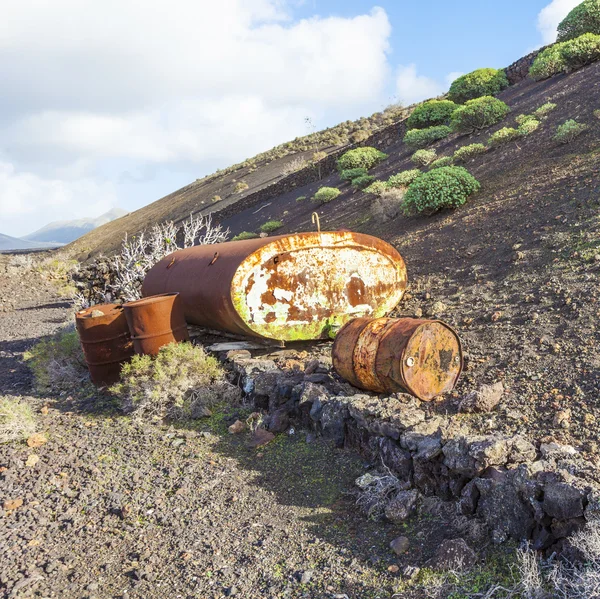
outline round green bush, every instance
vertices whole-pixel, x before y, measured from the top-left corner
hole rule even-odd
[[[454,160],[459,162],[463,162],[476,155],[482,154],[487,151],[486,145],[479,143],[475,143],[473,144],[467,145],[460,148],[454,153]]]
[[[510,108],[506,104],[500,100],[490,96],[484,96],[479,98],[467,101],[465,105],[458,108],[454,113],[452,117],[452,127],[454,131],[465,133],[470,133],[487,128],[499,122],[510,112]]]
[[[561,47],[560,52],[565,65],[565,71],[570,71],[579,69],[587,65],[600,60],[600,35],[591,33],[586,33],[576,38],[564,43]]]
[[[588,128],[586,124],[578,123],[575,119],[570,119],[557,127],[557,131],[554,137],[554,140],[562,144],[566,144],[571,142]]]
[[[415,152],[411,157],[411,161],[416,164],[420,166],[426,166],[433,162],[436,158],[436,151],[432,150],[420,149]]]
[[[538,118],[544,118],[558,106],[554,103],[548,102],[535,109],[533,113],[534,117]]]
[[[418,169],[410,169],[396,174],[390,177],[386,183],[388,189],[393,188],[406,187],[412,183],[415,179],[421,175],[421,171]]]
[[[585,0],[573,9],[559,24],[557,29],[559,42],[570,40],[578,37],[586,33],[593,33],[600,34],[600,0]]]
[[[433,161],[429,166],[430,169],[439,168],[452,165],[453,163],[453,158],[449,156],[445,156]]]
[[[413,129],[408,131],[405,135],[403,141],[409,146],[417,148],[425,147],[439,140],[447,137],[452,131],[450,127],[444,125],[440,126],[431,127],[424,129]]]
[[[449,100],[429,100],[417,106],[407,120],[407,125],[408,129],[422,129],[434,126],[449,124],[452,114],[457,107],[455,103]]]
[[[352,181],[352,187],[362,190],[370,186],[374,182],[376,178],[370,175],[365,175],[354,178]]]
[[[322,187],[313,195],[313,201],[317,203],[325,203],[329,202],[338,197],[341,193],[339,189],[332,187]]]
[[[338,169],[341,171],[358,168],[363,168],[368,170],[387,158],[386,154],[373,147],[362,147],[347,151],[337,160]]]
[[[259,237],[256,233],[252,232],[244,231],[233,237],[232,241],[247,240],[257,238]]]
[[[508,87],[509,83],[504,70],[500,70],[491,68],[482,68],[474,71],[458,78],[452,83],[448,95],[449,99],[455,103],[462,104],[472,99],[478,98],[482,96],[491,96],[496,94]]]
[[[518,131],[521,136],[526,136],[534,132],[540,127],[541,123],[538,119],[532,118],[533,119],[528,119],[522,122],[518,127]]]
[[[558,43],[551,46],[539,53],[529,70],[529,77],[537,81],[546,79],[565,70],[565,64],[561,54],[561,48],[562,44]]]
[[[364,189],[364,192],[379,196],[386,190],[388,189],[387,183],[383,181],[375,181],[370,185]]]
[[[446,166],[423,173],[409,186],[404,199],[404,209],[407,214],[414,213],[432,214],[444,208],[455,208],[464,204],[469,196],[480,189],[480,184],[464,167],[454,166]]]
[[[283,222],[281,221],[275,220],[271,220],[266,222],[260,227],[261,232],[268,233],[273,232],[283,226]]]
[[[340,178],[344,181],[351,181],[354,179],[368,174],[367,168],[357,168],[342,170],[340,173]]]

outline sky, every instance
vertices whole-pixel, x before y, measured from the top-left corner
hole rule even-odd
[[[376,112],[397,101],[406,105],[444,93],[455,77],[480,67],[504,67],[537,47],[555,40],[557,24],[580,0],[506,0],[499,2],[476,0],[240,0],[52,0],[6,0],[0,24],[0,233],[21,237],[55,220],[98,216],[116,205],[131,212],[201,177],[309,132],[306,117],[319,129]]]

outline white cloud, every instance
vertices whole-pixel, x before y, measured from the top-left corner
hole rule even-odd
[[[99,181],[106,162],[119,172],[118,162],[128,163],[121,170],[143,169],[147,164],[170,165],[193,164],[196,177],[218,164],[222,167],[305,133],[304,117],[310,116],[319,127],[321,115],[339,115],[341,120],[379,105],[389,76],[388,43],[391,28],[385,11],[379,8],[353,18],[319,17],[293,21],[291,10],[298,0],[153,0],[109,0],[91,5],[79,0],[24,0],[6,3],[0,23],[0,77],[4,96],[0,100],[0,133],[5,162],[13,165],[13,174],[0,180],[2,203],[0,230],[8,230],[6,223],[21,222],[15,212],[8,222],[7,205],[22,205],[26,194],[28,206],[43,206],[50,182],[64,183],[54,218],[67,218],[75,205],[73,181]],[[30,216],[40,221],[42,212],[33,209]],[[80,174],[68,176],[77,163]]]
[[[461,76],[465,74],[464,72],[457,71],[455,72],[450,72],[446,77],[445,79],[448,89],[454,81]]]
[[[571,10],[581,3],[581,0],[553,0],[538,13],[537,22],[537,27],[542,35],[543,40],[543,44],[549,44],[556,41],[558,24],[564,19]]]
[[[418,74],[415,63],[408,65],[400,65],[397,70],[396,83],[397,96],[402,103],[408,105],[443,94],[446,90],[444,86],[434,79]]]

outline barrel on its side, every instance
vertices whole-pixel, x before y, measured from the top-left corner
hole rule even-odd
[[[124,310],[134,347],[135,353],[140,354],[156,355],[161,347],[171,343],[189,341],[189,335],[181,301],[178,293],[167,293],[141,299],[124,304]]]
[[[180,292],[186,319],[189,323],[236,334],[288,341],[327,338],[348,321],[357,317],[381,317],[389,313],[401,299],[406,287],[407,277],[404,261],[395,248],[376,237],[347,231],[313,232],[192,247],[171,254],[152,267],[146,275],[142,289],[144,296],[168,292]]]
[[[462,371],[463,361],[460,339],[450,326],[440,321],[409,318],[394,319],[390,318],[358,318],[346,324],[337,334],[332,351],[333,365],[338,374],[356,387],[380,393],[407,392],[424,401],[430,401],[435,397],[453,389]]]
[[[76,312],[76,326],[92,382],[98,386],[104,386],[116,383],[119,379],[122,365],[129,361],[134,352],[127,322],[122,306],[114,304],[95,305],[95,306]]]

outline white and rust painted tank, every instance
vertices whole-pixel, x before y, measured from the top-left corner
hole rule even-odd
[[[398,251],[387,243],[373,236],[346,231],[312,232],[194,247],[178,251],[164,258],[147,273],[142,290],[143,296],[179,292],[188,323],[238,334],[287,341],[327,338],[347,322],[358,317],[380,317],[390,313],[403,296],[407,283],[406,266]]]

